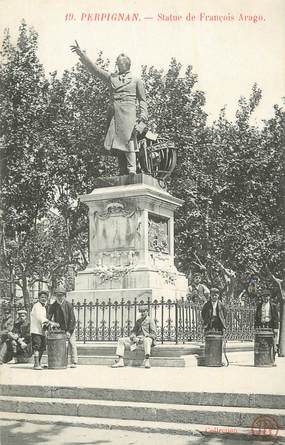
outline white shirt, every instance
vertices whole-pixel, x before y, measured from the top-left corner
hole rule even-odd
[[[213,312],[212,316],[213,314],[213,316],[217,316],[217,307],[218,301],[214,301],[216,302],[212,302]]]
[[[46,310],[46,307],[44,306],[39,302],[35,303],[32,309],[30,317],[31,322],[30,327],[30,332],[34,334],[44,335],[43,326],[43,322],[48,322]]]
[[[264,323],[269,322],[271,318],[270,315],[270,302],[265,302],[267,303],[263,303],[261,309],[261,322]]]

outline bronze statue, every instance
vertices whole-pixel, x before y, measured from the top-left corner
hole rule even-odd
[[[107,118],[108,129],[105,137],[104,145],[105,149],[114,151],[118,155],[120,175],[129,174],[135,174],[137,169],[136,162],[136,152],[138,151],[137,134],[141,134],[145,129],[148,116],[144,85],[142,80],[136,78],[130,73],[131,60],[126,54],[120,54],[117,58],[116,62],[117,70],[115,73],[110,73],[92,62],[80,48],[75,40],[76,44],[71,46],[71,50],[77,54],[82,62],[90,72],[109,86],[111,94],[111,99],[108,111]],[[136,113],[136,102],[139,101],[139,117]]]

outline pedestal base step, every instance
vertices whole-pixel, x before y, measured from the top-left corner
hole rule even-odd
[[[96,356],[114,356],[116,352],[116,348],[117,344],[116,342],[90,342],[85,344],[79,343],[77,344],[77,348],[79,356],[89,356],[87,355]],[[174,344],[158,344],[152,348],[152,357],[180,357],[185,354],[189,354],[189,350],[191,351],[190,353],[197,353],[200,349],[199,345],[193,345],[187,347],[183,345],[182,346]],[[126,349],[126,355],[128,352]],[[139,346],[140,350],[142,348]]]
[[[78,356],[78,364],[81,365],[111,366],[115,362],[116,358],[115,354],[112,356],[108,355],[106,356],[89,355],[85,356]],[[152,367],[185,367],[185,359],[181,357],[150,357],[150,363]],[[126,354],[124,361],[125,366],[142,367],[144,366],[144,354],[139,357],[132,358],[130,355]],[[43,356],[42,364],[47,364],[47,356]]]
[[[95,365],[110,366],[115,362],[116,356],[116,342],[112,343],[108,343],[78,344],[78,361],[79,365]],[[181,355],[185,353],[183,347],[175,345],[157,345],[152,348],[150,362],[152,367],[185,367],[185,359]],[[137,349],[132,352],[127,349],[126,348],[124,362],[126,366],[143,367],[145,357],[143,348],[140,344]],[[43,356],[43,364],[47,363],[47,357]]]

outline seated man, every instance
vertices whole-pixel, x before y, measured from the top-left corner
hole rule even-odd
[[[150,368],[150,363],[149,356],[150,358],[151,347],[154,346],[156,337],[156,328],[154,320],[151,319],[148,314],[148,306],[142,306],[138,308],[141,316],[136,322],[134,328],[132,329],[130,337],[125,337],[119,338],[116,353],[118,360],[111,366],[114,368],[124,367],[124,362],[123,358],[124,356],[125,346],[129,347],[132,350],[134,350],[138,344],[143,344],[145,353],[145,368]]]
[[[18,318],[14,325],[13,330],[8,335],[10,340],[8,348],[10,347],[12,351],[13,356],[21,361],[21,359],[26,359],[32,355],[31,345],[30,324],[27,317],[27,311],[23,309],[18,311]]]
[[[204,323],[205,330],[214,330],[223,332],[226,326],[225,317],[226,319],[226,314],[224,305],[219,301],[219,289],[213,287],[210,291],[210,300],[205,303],[202,309],[201,315]]]
[[[0,365],[4,365],[2,364],[5,363],[9,362],[12,358],[12,351],[8,349],[9,333],[12,331],[14,322],[9,308],[4,306],[2,306],[3,313],[3,317],[1,322],[0,331]]]

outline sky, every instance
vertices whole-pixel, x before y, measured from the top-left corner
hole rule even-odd
[[[207,100],[205,110],[208,114],[210,122],[217,118],[222,107],[226,106],[228,119],[233,119],[237,108],[238,99],[242,95],[248,97],[255,81],[263,92],[263,98],[253,117],[253,123],[260,124],[263,119],[270,118],[273,114],[273,105],[277,103],[281,105],[285,92],[285,0],[89,0],[0,0],[0,35],[2,40],[4,27],[10,28],[12,39],[16,39],[20,21],[24,18],[28,24],[34,27],[39,34],[39,50],[38,55],[47,72],[57,71],[61,73],[75,64],[78,58],[70,51],[70,46],[76,39],[91,59],[96,59],[98,53],[101,49],[105,58],[109,58],[113,68],[117,54],[124,52],[129,55],[132,61],[132,70],[135,75],[140,73],[141,65],[153,65],[157,68],[167,69],[172,56],[181,62],[184,70],[190,63],[198,77],[197,88],[205,92]],[[124,21],[118,21],[118,13],[123,14]],[[109,12],[110,16],[109,21],[105,20]],[[128,19],[133,17],[138,19],[133,21]]]

